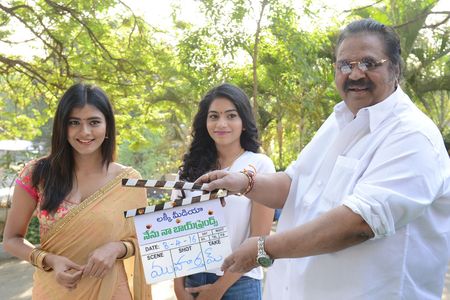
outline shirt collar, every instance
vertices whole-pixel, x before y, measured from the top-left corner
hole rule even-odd
[[[349,110],[344,101],[342,101],[334,106],[334,111],[339,129],[340,130],[343,128],[354,119],[353,113]]]
[[[392,112],[397,103],[404,97],[404,93],[399,85],[396,90],[389,96],[384,100],[380,102],[375,105],[367,107],[360,109],[357,114],[358,115],[364,112],[364,114],[368,113],[369,117],[370,127],[371,132],[375,130],[388,116],[390,112]],[[342,129],[343,127],[354,119],[353,113],[349,109],[346,105],[344,101],[342,101],[336,105],[335,104],[334,110],[339,129]]]

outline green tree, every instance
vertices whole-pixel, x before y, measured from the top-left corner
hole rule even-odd
[[[449,41],[450,35],[450,11],[439,11],[435,9],[440,1],[436,0],[422,0],[418,1],[400,0],[398,1],[380,1],[370,6],[352,9],[352,15],[360,17],[371,17],[394,27],[400,36],[403,51],[402,56],[405,62],[404,75],[404,86],[407,92],[412,98],[434,121],[446,137],[450,134],[450,108],[449,104],[450,92],[450,45]]]
[[[156,176],[176,171],[190,142],[190,127],[201,97],[213,86],[225,81],[233,83],[243,88],[251,98],[257,114],[263,148],[274,160],[278,169],[284,169],[312,137],[339,99],[333,83],[334,43],[339,27],[356,18],[370,17],[396,27],[402,39],[405,60],[404,87],[425,112],[432,117],[446,136],[450,138],[449,71],[449,12],[436,12],[437,0],[393,1],[384,0],[362,7],[354,5],[330,19],[326,26],[318,25],[323,18],[323,7],[316,1],[305,1],[300,11],[289,1],[202,0],[197,2],[205,19],[204,25],[191,24],[179,18],[182,7],[174,7],[172,14],[173,27],[165,31],[148,24],[119,0],[97,1],[10,0],[0,2],[0,43],[12,48],[33,43],[39,54],[28,58],[11,51],[0,52],[0,139],[22,138],[29,139],[48,145],[53,113],[58,99],[64,90],[74,82],[85,81],[98,84],[110,95],[116,111],[120,148],[119,158],[123,162],[137,167],[144,176]],[[16,27],[27,32],[27,40],[17,42],[14,35]],[[175,40],[156,38],[165,35],[175,36]]]
[[[3,87],[0,96],[4,101],[0,101],[0,138],[22,138],[43,141],[48,147],[50,132],[50,125],[57,101],[65,89],[75,82],[84,81],[97,84],[103,88],[111,98],[115,108],[119,135],[119,142],[128,141],[129,149],[121,148],[122,152],[141,150],[145,147],[152,147],[146,139],[150,130],[153,135],[165,136],[164,125],[168,124],[162,116],[168,115],[163,99],[169,94],[170,88],[178,84],[173,78],[177,72],[178,64],[173,48],[169,45],[157,40],[153,37],[157,29],[152,28],[120,1],[69,1],[57,2],[49,0],[39,0],[30,5],[28,1],[3,1],[0,5],[0,38],[2,43],[16,48],[13,27],[22,28],[36,44],[40,54],[30,58],[21,57],[12,51],[0,54],[0,83]]]

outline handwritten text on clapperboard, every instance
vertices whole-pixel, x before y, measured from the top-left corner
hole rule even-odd
[[[152,283],[201,272],[220,268],[223,261],[231,252],[229,239],[223,216],[223,210],[218,199],[177,207],[134,216],[135,224],[147,283]]]

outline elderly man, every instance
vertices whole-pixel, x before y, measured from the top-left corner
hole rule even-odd
[[[245,192],[250,199],[274,208],[283,207],[276,234],[266,237],[250,238],[224,262],[223,270],[245,272],[259,264],[268,267],[274,262],[268,270],[264,298],[269,299],[441,299],[450,246],[450,162],[440,133],[432,121],[417,108],[399,86],[401,67],[401,49],[398,37],[391,28],[370,19],[351,22],[341,33],[336,45],[335,83],[343,102],[336,105],[333,112],[293,163],[285,171],[274,174],[232,173],[217,170],[199,178],[198,182],[209,182],[209,189],[224,188],[234,192]]]

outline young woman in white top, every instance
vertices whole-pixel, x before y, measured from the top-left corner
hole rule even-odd
[[[230,84],[222,84],[209,91],[199,104],[199,109],[193,121],[192,135],[193,139],[188,153],[184,155],[183,163],[179,175],[180,179],[193,182],[200,176],[208,171],[223,169],[230,171],[240,171],[252,165],[257,172],[268,173],[276,172],[273,163],[266,155],[259,153],[260,145],[258,138],[258,132],[248,97],[241,89]],[[256,300],[261,299],[261,281],[263,276],[261,268],[257,268],[245,274],[237,273],[224,273],[218,270],[195,274],[175,279],[174,289],[178,299],[241,299]],[[274,214],[274,210],[249,200],[244,196],[230,196],[226,198],[225,218],[232,250],[236,249],[245,239],[251,236],[267,235],[270,231]]]

